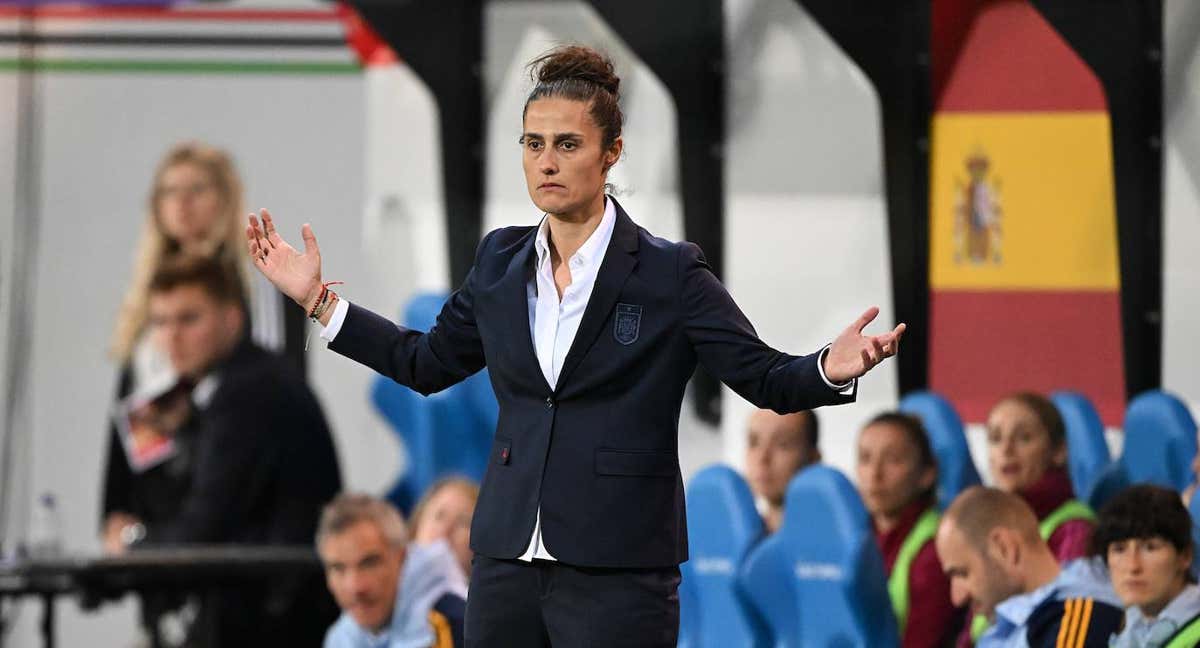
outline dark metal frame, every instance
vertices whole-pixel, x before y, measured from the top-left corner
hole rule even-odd
[[[930,9],[928,0],[797,0],[872,81],[881,102],[884,170],[892,276],[893,302],[897,320],[909,324],[903,339],[903,352],[897,356],[900,394],[927,386],[929,299],[929,132],[931,113],[929,61]]]
[[[439,113],[443,187],[446,209],[451,281],[453,286],[461,285],[470,269],[481,234],[484,193],[485,132],[482,73],[483,39],[483,0],[413,0],[409,1],[349,0],[355,9],[428,86],[436,101]]]

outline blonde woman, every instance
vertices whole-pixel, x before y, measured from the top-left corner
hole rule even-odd
[[[473,555],[470,545],[470,528],[479,493],[479,486],[469,479],[461,477],[448,477],[435,482],[425,493],[414,508],[411,518],[413,537],[418,544],[430,544],[443,539],[448,543],[464,575],[469,577]]]
[[[135,381],[143,377],[137,372],[154,369],[146,356],[150,350],[144,334],[147,315],[147,291],[150,278],[165,260],[180,255],[217,256],[237,269],[250,300],[254,339],[264,347],[280,351],[284,346],[284,330],[279,297],[260,280],[262,286],[246,284],[250,277],[242,235],[243,188],[230,156],[220,149],[197,142],[185,142],[170,149],[158,165],[147,201],[147,215],[136,253],[131,283],[123,299],[111,345],[112,356],[123,365],[131,364]]]

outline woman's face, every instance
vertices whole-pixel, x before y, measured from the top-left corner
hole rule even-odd
[[[525,113],[523,137],[523,167],[530,197],[538,208],[547,213],[566,216],[579,213],[595,201],[603,190],[607,170],[618,159],[622,145],[620,137],[609,150],[603,150],[603,133],[590,116],[590,102],[548,96],[530,102]]]
[[[168,167],[162,175],[157,189],[158,199],[157,208],[159,223],[165,235],[185,248],[194,247],[213,239],[213,230],[220,218],[222,210],[222,201],[212,177],[203,167],[193,163],[184,162]]]
[[[860,434],[857,447],[856,476],[859,489],[866,508],[872,516],[892,517],[897,515],[923,492],[932,487],[937,475],[930,467],[921,467],[919,451],[908,439],[904,431],[892,423],[880,422],[866,427]]]
[[[1007,492],[1017,492],[1034,484],[1051,468],[1065,462],[1065,443],[1055,447],[1052,443],[1049,434],[1033,410],[1016,400],[1004,400],[994,407],[987,420],[988,463],[991,475],[996,487]]]
[[[1133,538],[1109,543],[1107,550],[1107,560],[1114,589],[1126,607],[1135,606],[1142,608],[1143,613],[1155,617],[1185,586],[1185,576],[1191,561],[1190,552],[1180,552],[1164,538],[1155,536],[1148,538]]]
[[[470,528],[475,502],[473,495],[464,488],[449,484],[433,495],[423,510],[420,519],[416,523],[417,529],[415,541],[421,544],[425,544],[443,539],[449,544],[465,573],[470,574],[470,564],[473,554],[470,548]]]
[[[746,456],[746,468],[747,480],[754,494],[765,499],[773,506],[781,506],[790,480],[803,468],[819,460],[819,454],[811,444],[811,429],[805,416],[801,414],[780,415],[768,410],[757,410],[751,417],[749,423]]]

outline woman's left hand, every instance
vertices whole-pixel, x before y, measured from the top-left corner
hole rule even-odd
[[[907,327],[903,322],[890,332],[877,336],[863,335],[862,330],[877,317],[879,312],[878,307],[871,307],[834,340],[824,358],[823,368],[827,379],[834,384],[840,384],[863,375],[887,358],[896,355],[901,337]]]

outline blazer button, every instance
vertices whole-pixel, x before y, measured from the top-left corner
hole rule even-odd
[[[554,402],[553,398],[548,396],[545,400],[546,407],[549,409],[554,407]]]

